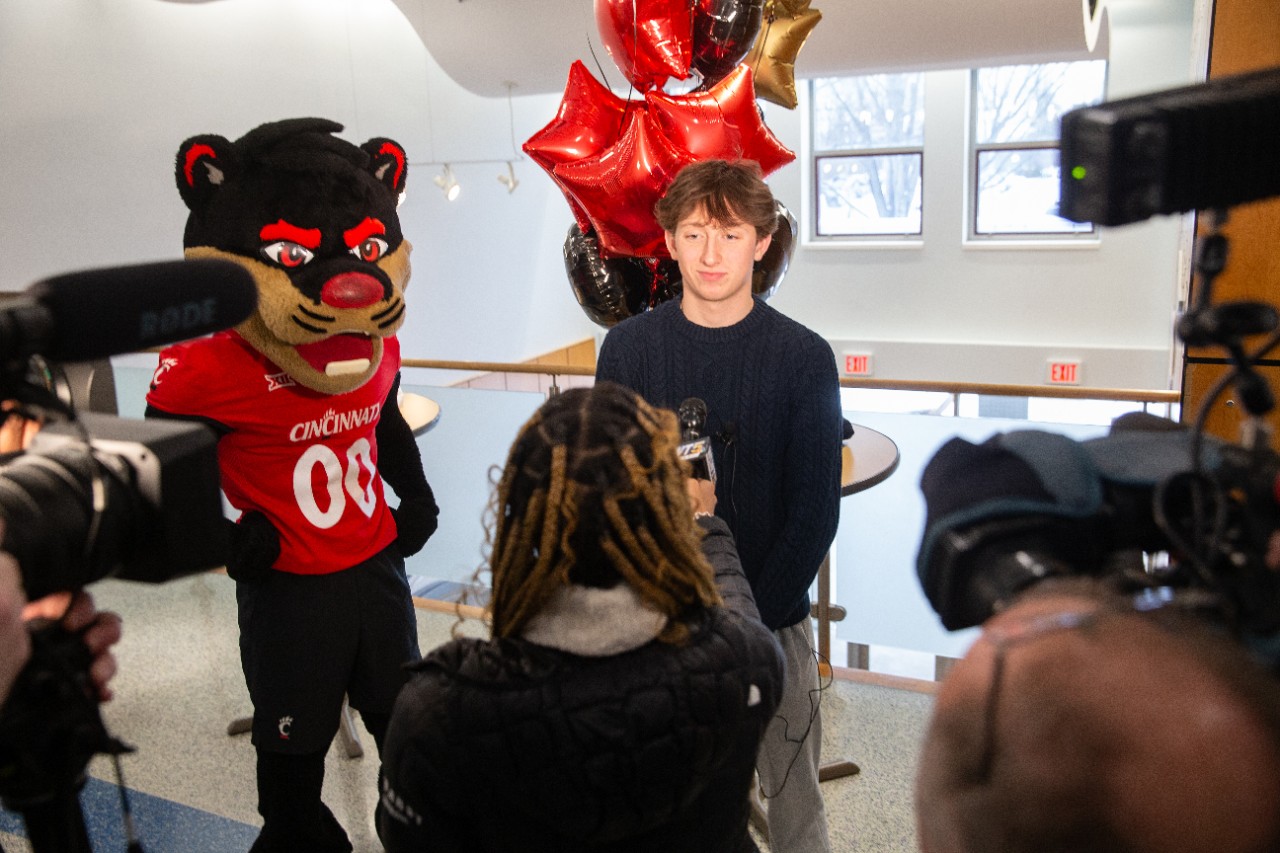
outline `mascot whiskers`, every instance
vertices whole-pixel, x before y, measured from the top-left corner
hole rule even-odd
[[[232,527],[232,555],[226,570],[236,580],[242,666],[254,708],[252,737],[257,753],[258,807],[264,826],[251,851],[351,851],[346,833],[321,799],[325,754],[337,730],[346,696],[380,747],[393,701],[404,680],[403,664],[419,657],[416,624],[404,563],[435,531],[438,512],[413,435],[397,406],[401,350],[395,334],[404,322],[410,246],[401,231],[397,210],[408,172],[404,150],[392,139],[374,138],[358,146],[337,137],[343,126],[320,118],[298,118],[261,125],[233,142],[214,134],[194,136],[180,145],[175,164],[176,184],[189,212],[183,239],[186,257],[231,259],[251,272],[259,290],[258,310],[234,329],[163,350],[148,395],[147,416],[196,419],[219,433],[219,465],[228,502],[242,514]],[[399,506],[389,507],[383,483],[394,489]]]

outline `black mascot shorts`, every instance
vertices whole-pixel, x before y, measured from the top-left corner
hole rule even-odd
[[[402,557],[394,544],[353,568],[325,575],[302,575],[272,570],[262,582],[237,582],[241,661],[254,710],[252,740],[259,749],[290,754],[308,754],[327,749],[337,731],[344,696],[354,709],[371,714],[389,714],[407,675],[405,665],[420,658],[414,609]]]

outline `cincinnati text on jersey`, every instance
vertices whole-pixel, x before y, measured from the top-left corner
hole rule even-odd
[[[339,413],[330,408],[321,418],[295,424],[289,432],[289,437],[292,442],[299,442],[328,437],[368,424],[377,422],[380,414],[381,404],[376,403],[369,406]]]

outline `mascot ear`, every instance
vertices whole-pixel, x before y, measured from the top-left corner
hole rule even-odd
[[[238,164],[232,144],[222,136],[209,134],[192,137],[180,145],[176,159],[175,176],[180,194],[189,209],[195,211],[203,209],[219,188],[236,171]]]
[[[389,188],[394,196],[399,197],[405,188],[407,173],[407,159],[404,149],[396,142],[387,138],[374,138],[364,143],[360,148],[370,156],[370,163],[368,170],[373,176]]]

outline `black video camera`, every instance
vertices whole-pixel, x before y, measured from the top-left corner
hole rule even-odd
[[[17,417],[43,424],[28,445],[0,456],[0,515],[4,528],[1,548],[15,556],[28,600],[59,591],[76,591],[106,577],[157,583],[225,565],[229,547],[223,512],[215,433],[209,427],[192,422],[131,420],[107,415],[78,413],[64,366],[225,329],[248,316],[256,304],[256,289],[247,271],[226,261],[182,261],[74,273],[42,281],[0,307],[0,418]],[[88,852],[90,848],[77,796],[92,755],[125,753],[129,749],[106,733],[88,677],[89,653],[80,639],[57,624],[32,625],[32,654],[0,710],[0,799],[23,815],[35,853]]]
[[[1212,282],[1226,263],[1225,210],[1228,206],[1280,194],[1280,72],[1277,68],[1088,107],[1065,114],[1061,127],[1063,217],[1117,226],[1162,214],[1199,210],[1213,212],[1196,250],[1196,301],[1177,323],[1178,336],[1189,345],[1223,347],[1233,368],[1207,395],[1191,427],[1140,414],[1118,418],[1109,435],[1085,443],[1037,430],[1004,433],[978,446],[956,438],[942,447],[925,469],[921,485],[929,511],[916,569],[925,594],[949,630],[979,625],[1022,590],[1054,576],[1106,576],[1125,584],[1170,592],[1182,587],[1202,593],[1220,621],[1253,647],[1274,650],[1280,637],[1280,565],[1280,554],[1268,558],[1268,549],[1280,526],[1280,458],[1272,449],[1264,416],[1274,408],[1274,393],[1253,366],[1280,343],[1280,316],[1273,305],[1257,302],[1212,303]],[[1204,435],[1207,410],[1231,382],[1247,416],[1239,444]],[[1253,351],[1245,351],[1244,338],[1269,334]]]
[[[1082,442],[1034,429],[999,434],[979,445],[955,438],[943,445],[923,471],[921,486],[929,510],[917,568],[923,589],[948,630],[979,625],[1022,590],[1051,576],[1109,576],[1134,587],[1193,588],[1209,592],[1223,621],[1250,637],[1268,637],[1280,630],[1280,573],[1266,565],[1267,541],[1280,527],[1280,457],[1267,447],[1248,448],[1206,437],[1150,415],[1118,418],[1108,436]],[[1145,558],[1160,552],[1170,555],[1167,565]]]

